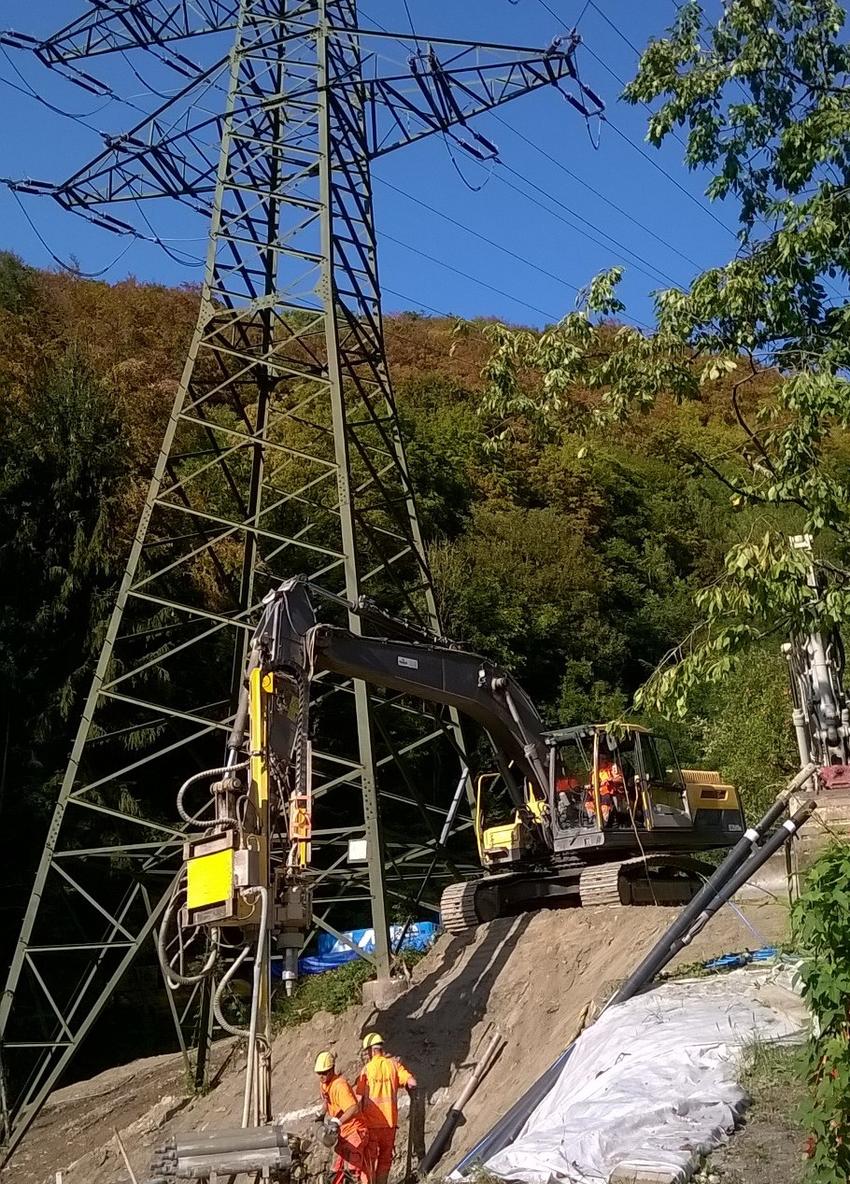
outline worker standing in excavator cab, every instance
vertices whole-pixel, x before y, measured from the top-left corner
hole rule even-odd
[[[368,1126],[372,1160],[371,1165],[374,1184],[386,1184],[391,1169],[398,1124],[398,1090],[405,1087],[410,1094],[416,1087],[416,1079],[397,1057],[386,1056],[382,1036],[372,1031],[363,1038],[362,1049],[369,1052],[369,1059],[361,1072],[356,1088],[361,1101],[363,1115]]]
[[[326,1051],[317,1056],[313,1069],[319,1076],[323,1109],[319,1118],[324,1121],[323,1143],[334,1148],[336,1153],[332,1166],[331,1184],[343,1184],[347,1176],[362,1184],[372,1184],[371,1162],[372,1156],[369,1144],[369,1130],[360,1103],[347,1079],[336,1071],[334,1053]]]

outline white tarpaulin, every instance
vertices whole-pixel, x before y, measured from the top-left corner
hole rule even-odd
[[[531,1184],[546,1184],[552,1176],[572,1183],[608,1180],[614,1168],[626,1166],[668,1171],[673,1179],[700,1155],[724,1142],[747,1100],[736,1080],[742,1049],[754,1041],[773,1042],[799,1037],[806,1027],[806,1014],[787,967],[744,969],[711,978],[671,982],[608,1010],[578,1039],[552,1091],[535,1110],[514,1142],[483,1165],[489,1173]]]

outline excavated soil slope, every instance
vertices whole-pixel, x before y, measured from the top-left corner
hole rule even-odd
[[[323,1013],[299,1027],[285,1030],[274,1043],[274,1101],[277,1112],[290,1112],[316,1103],[316,1081],[310,1069],[317,1050],[334,1047],[342,1070],[355,1072],[360,1035],[374,1026],[384,1034],[388,1047],[405,1060],[419,1078],[422,1113],[414,1112],[415,1142],[429,1141],[494,1027],[508,1040],[504,1050],[466,1110],[466,1119],[441,1167],[448,1168],[478,1140],[572,1039],[584,1007],[607,998],[613,983],[624,978],[673,917],[671,909],[548,911],[499,921],[479,929],[470,939],[442,939],[417,967],[407,991],[381,1014],[364,1005],[335,1017]],[[240,1049],[217,1045],[221,1080],[208,1096],[187,1100],[180,1057],[167,1056],[141,1060],[56,1092],[9,1166],[0,1175],[3,1184],[52,1184],[61,1169],[63,1184],[128,1184],[129,1179],[113,1139],[113,1128],[119,1128],[139,1180],[145,1179],[152,1148],[165,1133],[239,1124],[242,1083]],[[769,902],[744,905],[759,939],[727,908],[683,956],[687,962],[776,940],[785,933],[786,910]],[[403,1118],[397,1148],[400,1158],[406,1148],[407,1120]],[[294,1123],[292,1130],[310,1131],[309,1125]]]

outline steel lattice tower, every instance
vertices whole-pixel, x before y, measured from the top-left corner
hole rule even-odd
[[[433,39],[402,76],[367,75],[368,46],[404,38],[359,28],[356,0],[110,0],[43,43],[18,34],[5,37],[89,89],[99,89],[92,69],[103,55],[149,48],[187,79],[181,91],[61,186],[27,185],[119,233],[138,234],[146,202],[168,198],[211,216],[209,247],[198,320],[66,772],[0,1006],[3,1113],[8,1151],[17,1144],[142,946],[151,941],[183,840],[172,809],[176,788],[191,772],[220,762],[248,637],[264,595],[286,577],[305,571],[331,617],[377,635],[388,627],[362,610],[363,596],[414,627],[440,628],[385,356],[370,179],[371,161],[425,136],[458,128],[475,152],[488,150],[466,119],[542,86],[571,82],[570,101],[586,116],[597,112],[595,97],[578,82],[573,63],[576,37],[543,51]],[[341,908],[368,907],[375,927],[377,974],[388,975],[387,898],[422,902],[432,881],[464,873],[452,860],[450,832],[469,824],[452,809],[462,750],[456,722],[341,679],[326,679],[314,694],[320,726],[313,748],[318,923],[332,933]],[[176,47],[189,38],[232,29],[234,43],[226,60],[201,71]],[[225,110],[211,114],[197,99],[217,71],[227,77]],[[345,860],[351,837],[366,837],[369,861],[360,869]],[[194,1003],[170,1000],[178,1031]],[[132,804],[141,781],[149,807],[143,818]]]

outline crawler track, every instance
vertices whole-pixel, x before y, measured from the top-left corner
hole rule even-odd
[[[551,873],[539,872],[505,874],[452,884],[444,891],[441,903],[442,922],[448,933],[461,934],[497,917],[535,909],[551,903],[585,907],[679,906],[687,903],[699,888],[708,869],[701,862],[682,855],[650,854],[624,860],[574,867]]]

